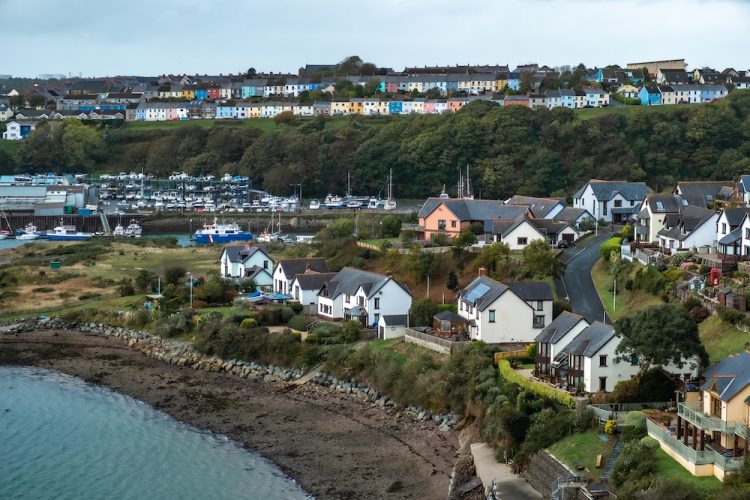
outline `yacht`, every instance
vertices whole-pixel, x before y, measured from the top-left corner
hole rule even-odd
[[[397,206],[396,200],[393,198],[392,179],[392,168],[389,173],[388,191],[387,195],[387,199],[384,205],[384,210],[395,210]]]
[[[326,196],[325,203],[326,208],[332,209],[339,208],[343,208],[344,204],[340,197],[335,195],[330,195],[330,194]]]
[[[309,205],[309,209],[312,210],[319,210],[321,205],[319,200],[317,199],[312,199]]]
[[[127,237],[134,237],[139,238],[142,234],[142,228],[136,220],[131,220],[130,224],[125,229],[123,234]]]
[[[346,207],[349,209],[358,209],[362,207],[363,205],[364,204],[360,201],[356,200],[351,200],[347,202]]]
[[[125,231],[124,227],[120,224],[118,222],[118,225],[114,228],[113,233],[112,233],[114,237],[124,237],[125,235]]]
[[[195,231],[195,238],[198,243],[225,243],[233,241],[253,241],[253,233],[241,230],[237,224],[218,224],[216,217],[213,224],[204,224],[202,229]]]
[[[377,209],[378,207],[378,199],[374,197],[371,197],[368,202],[367,208],[373,210]]]
[[[46,236],[45,232],[38,231],[36,226],[32,223],[28,223],[22,230],[17,230],[16,239],[21,240],[30,240],[42,238]]]

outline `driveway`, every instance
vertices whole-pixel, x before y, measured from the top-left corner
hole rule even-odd
[[[556,280],[556,286],[559,297],[568,297],[573,311],[591,321],[603,321],[611,323],[603,307],[591,277],[591,269],[600,257],[599,248],[604,241],[610,237],[611,233],[607,232],[588,242],[583,247],[577,246],[566,249],[559,257],[567,266],[563,280]]]

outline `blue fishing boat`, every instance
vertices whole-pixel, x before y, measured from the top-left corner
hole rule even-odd
[[[202,229],[195,231],[195,239],[197,243],[226,243],[236,241],[252,241],[254,238],[251,232],[241,230],[239,226],[233,223],[227,224],[219,224],[215,218],[213,224],[204,224]]]

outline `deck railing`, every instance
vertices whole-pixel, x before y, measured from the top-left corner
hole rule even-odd
[[[686,445],[675,437],[667,430],[649,419],[647,419],[647,429],[649,433],[656,437],[656,439],[667,445],[681,456],[692,463],[698,465],[715,463],[715,457],[716,453],[710,450],[702,451],[695,450],[689,446]]]
[[[726,421],[719,418],[709,416],[702,412],[700,408],[694,405],[689,405],[681,402],[678,406],[678,414],[690,423],[703,430],[714,431],[719,431],[724,433],[737,435],[746,440],[750,439],[750,427],[740,422],[734,421]]]
[[[632,411],[638,411],[646,409],[665,409],[671,406],[671,402],[652,402],[648,403],[631,403],[609,404],[591,404],[587,406],[595,415],[599,420],[613,420],[617,421],[618,426],[624,425],[627,414]]]

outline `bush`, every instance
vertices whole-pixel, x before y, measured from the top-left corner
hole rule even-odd
[[[574,408],[574,400],[572,396],[560,390],[555,389],[542,383],[531,380],[517,373],[511,368],[510,363],[506,360],[501,360],[498,364],[499,371],[502,378],[509,382],[517,385],[532,392],[545,399],[559,403],[570,408]]]
[[[300,303],[293,303],[289,306],[295,314],[299,314],[303,310],[304,306]]]
[[[607,421],[604,426],[604,433],[607,435],[611,436],[615,434],[617,429],[617,421],[615,420],[607,420]]]
[[[700,306],[699,307],[695,307],[689,310],[689,313],[691,317],[696,323],[700,323],[706,319],[710,316],[710,311],[706,307]]]
[[[121,285],[119,288],[120,297],[131,296],[135,294],[135,290],[132,284],[126,283],[128,284]]]
[[[666,290],[670,283],[668,279],[659,271],[654,266],[646,266],[640,269],[639,269],[634,278],[634,286],[639,289],[643,290],[654,295],[658,295],[665,290]]]
[[[723,306],[719,306],[717,310],[718,316],[724,321],[730,324],[734,325],[743,323],[747,317],[741,311],[731,308]]]
[[[287,323],[288,327],[294,330],[301,331],[307,331],[308,319],[306,316],[296,315],[290,319]]]
[[[619,256],[620,254],[620,249],[622,238],[618,237],[612,237],[606,241],[601,245],[599,249],[601,258],[605,261],[609,262],[612,254]]]
[[[248,318],[243,319],[240,324],[240,328],[245,329],[252,329],[257,327],[257,321],[253,318],[248,317]]]
[[[295,313],[293,309],[289,307],[282,307],[279,311],[279,319],[282,324],[288,323],[295,315]]]
[[[649,436],[644,437],[640,439],[640,444],[644,446],[644,447],[648,449],[655,450],[659,448],[660,446],[659,441]]]

